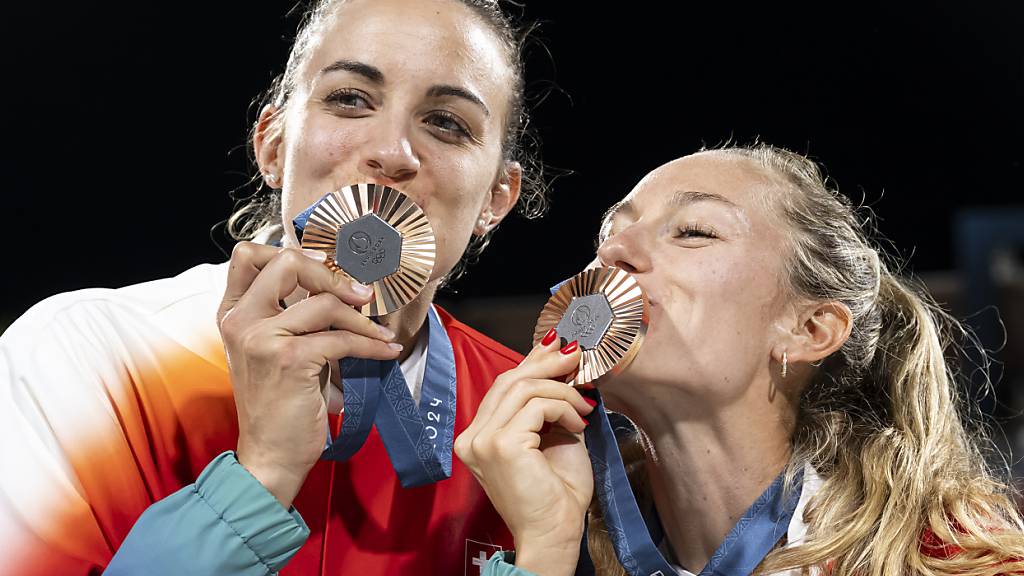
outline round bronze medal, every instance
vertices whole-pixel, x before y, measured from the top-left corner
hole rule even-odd
[[[391,187],[369,183],[347,186],[324,197],[310,215],[303,232],[301,243],[302,248],[324,251],[327,255],[326,266],[374,288],[373,300],[359,309],[362,314],[373,317],[392,313],[416,298],[430,279],[436,256],[436,241],[432,228],[421,208],[403,193]]]
[[[633,277],[622,269],[611,267],[601,267],[584,271],[562,284],[547,302],[540,315],[535,329],[534,345],[552,328],[568,342],[577,341],[582,351],[579,369],[570,384],[580,387],[591,388],[597,385],[602,376],[618,374],[634,359],[642,343],[648,326],[649,306],[645,293]]]

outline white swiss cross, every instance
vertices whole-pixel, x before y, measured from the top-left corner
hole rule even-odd
[[[500,546],[467,538],[465,549],[465,565],[464,576],[480,576],[488,560],[494,553],[503,550]]]

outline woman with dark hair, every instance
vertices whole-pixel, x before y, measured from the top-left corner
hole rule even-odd
[[[2,574],[264,574],[282,571],[303,574],[398,574],[410,567],[445,576],[479,570],[488,555],[511,545],[511,537],[472,475],[450,456],[453,438],[468,424],[492,379],[522,358],[462,324],[431,303],[437,287],[454,274],[464,254],[477,252],[517,203],[532,213],[544,204],[540,181],[520,142],[525,124],[520,34],[496,2],[488,0],[323,0],[311,9],[299,31],[284,73],[271,90],[252,133],[253,154],[267,191],[231,218],[231,229],[243,238],[226,264],[197,266],[178,276],[115,290],[85,290],[51,297],[32,308],[0,338],[0,462],[0,529],[7,552]],[[325,267],[323,253],[303,252],[290,222],[317,199],[352,183],[394,186],[422,207],[437,236],[436,264],[423,292],[405,307],[372,322],[354,310],[372,297],[371,289]],[[347,358],[345,378],[367,386],[321,386],[321,373]],[[382,391],[375,411],[359,390]]]

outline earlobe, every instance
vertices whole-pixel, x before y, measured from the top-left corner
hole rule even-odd
[[[478,236],[484,236],[494,227],[490,224],[492,216],[489,210],[485,210],[479,217],[476,222],[474,228],[473,233]]]
[[[522,182],[522,168],[518,162],[511,161],[506,163],[492,191],[489,209],[491,216],[490,224],[492,227],[501,221],[514,207],[518,201],[520,195]]]
[[[522,169],[518,162],[506,162],[488,194],[488,200],[483,207],[472,232],[479,236],[485,235],[497,226],[508,214],[517,203],[520,195],[522,176]]]

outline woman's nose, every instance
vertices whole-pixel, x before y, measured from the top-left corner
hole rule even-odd
[[[650,270],[650,255],[642,227],[637,224],[633,224],[621,231],[607,238],[599,247],[597,253],[597,259],[602,265],[618,267],[630,273],[641,273]]]
[[[392,126],[379,132],[367,142],[364,152],[364,156],[359,163],[359,170],[361,174],[383,184],[389,184],[406,182],[413,179],[417,174],[420,168],[420,160],[414,150],[407,132],[404,128],[397,126]]]

